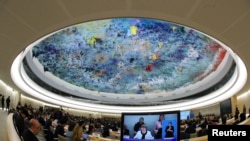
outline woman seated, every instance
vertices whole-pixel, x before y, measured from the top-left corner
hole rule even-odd
[[[140,129],[136,134],[134,137],[134,139],[154,139],[154,138],[151,133],[151,131],[147,130],[147,128],[145,124],[143,124]]]

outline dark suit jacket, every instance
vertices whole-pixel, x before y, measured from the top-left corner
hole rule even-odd
[[[57,139],[59,134],[63,136],[66,136],[64,135],[65,131],[64,133],[64,127],[60,124],[59,123],[56,127],[54,135],[55,139],[56,137]]]
[[[39,141],[35,135],[28,129],[26,129],[23,133],[22,135],[23,141]]]

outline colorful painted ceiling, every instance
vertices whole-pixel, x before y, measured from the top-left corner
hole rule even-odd
[[[116,94],[133,94],[156,93],[162,91],[171,91],[186,86],[190,85],[202,80],[217,69],[225,56],[226,50],[219,44],[207,36],[193,29],[177,24],[159,20],[142,18],[115,18],[92,21],[71,26],[57,32],[43,40],[34,46],[32,50],[33,57],[37,58],[40,64],[42,65],[45,72],[49,72],[64,81],[88,90]]]

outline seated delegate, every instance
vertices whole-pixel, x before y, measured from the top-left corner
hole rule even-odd
[[[136,134],[134,137],[134,139],[154,139],[154,138],[151,133],[151,131],[147,130],[147,128],[145,124],[143,124],[140,129]]]

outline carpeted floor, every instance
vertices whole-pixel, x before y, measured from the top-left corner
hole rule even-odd
[[[7,130],[5,129],[7,129],[6,125],[7,115],[8,117],[8,112],[7,111],[3,111],[1,107],[0,112],[0,128],[1,126],[0,131],[0,141],[8,141]]]

